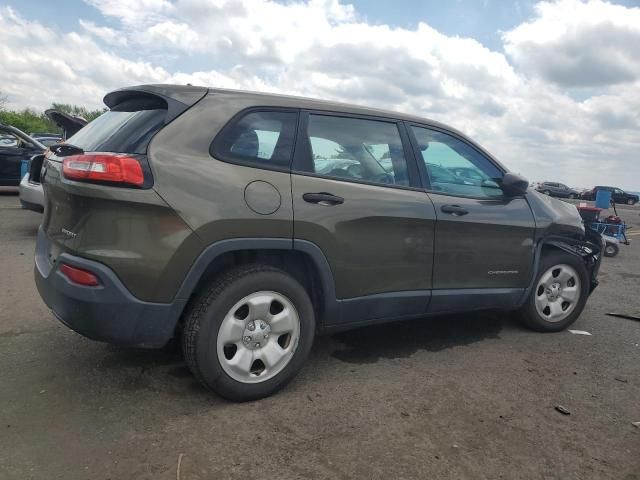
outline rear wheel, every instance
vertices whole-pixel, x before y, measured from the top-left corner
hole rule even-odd
[[[563,330],[574,322],[580,315],[585,305],[589,290],[589,282],[588,273],[580,258],[560,251],[550,251],[542,257],[537,277],[530,295],[525,304],[519,311],[519,317],[526,326],[534,330],[544,332],[555,332]]]
[[[249,266],[232,270],[214,281],[211,285],[196,301],[187,316],[183,338],[183,349],[188,366],[203,385],[230,400],[245,401],[263,398],[277,391],[292,379],[301,368],[311,349],[315,328],[314,311],[307,292],[299,283],[283,271],[267,266]]]

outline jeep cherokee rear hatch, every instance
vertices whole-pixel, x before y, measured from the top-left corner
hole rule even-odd
[[[63,143],[53,146],[47,153],[42,178],[45,195],[45,211],[36,253],[36,265],[45,278],[53,268],[62,253],[102,263],[115,272],[133,294],[145,300],[153,300],[153,286],[143,280],[153,268],[161,272],[171,255],[161,247],[149,250],[148,246],[153,238],[157,239],[168,232],[183,232],[188,228],[152,188],[153,178],[147,157],[147,148],[156,133],[207,94],[208,88],[187,86],[183,87],[143,86],[110,92],[103,100],[110,109]],[[66,278],[72,282],[83,276],[67,268],[72,274]],[[148,262],[156,257],[158,262]]]

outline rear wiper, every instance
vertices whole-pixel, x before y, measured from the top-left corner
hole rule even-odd
[[[84,154],[84,150],[77,146],[67,143],[59,143],[50,146],[49,149],[58,156],[65,156],[79,154]]]

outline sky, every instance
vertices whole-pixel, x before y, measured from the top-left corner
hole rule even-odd
[[[137,0],[0,0],[0,91],[9,98],[8,108],[47,108],[52,102],[101,107],[104,95],[115,88],[144,83],[172,83],[266,91],[342,101],[410,113],[444,122],[470,135],[508,167],[532,180],[559,181],[578,188],[604,184],[640,191],[640,0],[610,2],[601,0],[456,0],[444,1],[393,0]]]

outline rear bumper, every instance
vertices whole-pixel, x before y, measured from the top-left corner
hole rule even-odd
[[[177,301],[169,304],[146,302],[134,297],[122,283],[111,269],[100,263],[63,253],[54,262],[49,259],[50,246],[49,241],[40,227],[37,239],[34,270],[36,284],[42,299],[60,321],[75,331],[91,339],[119,345],[152,348],[162,347],[173,337],[180,313],[184,307],[185,301]],[[61,262],[93,272],[100,279],[100,286],[88,287],[73,283],[59,271],[58,267]]]

